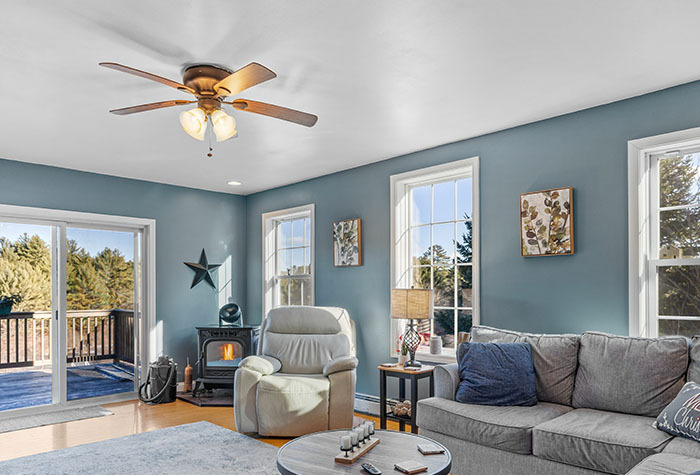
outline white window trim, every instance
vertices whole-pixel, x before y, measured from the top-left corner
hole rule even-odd
[[[657,257],[651,248],[651,228],[649,220],[651,200],[656,198],[655,194],[651,193],[652,171],[651,155],[700,146],[700,127],[628,141],[628,214],[629,260],[629,336],[656,336],[657,332],[655,313],[655,288],[650,284],[650,269]],[[678,259],[675,264],[683,264]]]
[[[275,267],[274,254],[276,250],[276,236],[274,223],[278,220],[304,216],[310,216],[310,240],[311,254],[310,258],[311,282],[311,305],[315,305],[315,204],[309,204],[296,207],[264,213],[262,215],[262,260],[263,276],[262,289],[263,319],[266,318],[268,311],[274,306],[274,287],[273,280],[276,276]]]
[[[479,262],[480,258],[479,221],[479,156],[469,158],[390,176],[390,210],[391,232],[391,288],[407,288],[410,284],[408,271],[410,267],[410,248],[406,234],[397,237],[397,230],[407,230],[410,216],[409,197],[408,188],[425,183],[451,179],[460,175],[472,177],[472,274],[473,278],[472,295],[472,325],[478,325],[480,321],[480,279]],[[454,355],[434,355],[423,352],[416,352],[417,358],[423,361],[452,362],[456,359]],[[395,344],[399,325],[392,319],[391,331],[390,357],[396,358],[396,349]]]

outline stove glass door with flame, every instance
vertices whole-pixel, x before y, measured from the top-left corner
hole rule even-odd
[[[244,355],[244,350],[242,345],[238,342],[227,340],[223,340],[219,341],[215,340],[207,343],[206,348],[206,365],[213,368],[218,367],[237,367]]]

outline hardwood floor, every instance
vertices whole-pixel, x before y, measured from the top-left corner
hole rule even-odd
[[[0,461],[38,453],[145,432],[162,428],[204,420],[235,431],[233,408],[201,408],[179,400],[174,403],[150,406],[137,400],[105,405],[114,415],[35,428],[0,434]],[[290,439],[284,438],[262,438],[258,440],[280,447]],[[356,413],[356,417],[375,421],[378,428],[379,422],[378,418]],[[399,425],[390,421],[387,428],[397,430]]]

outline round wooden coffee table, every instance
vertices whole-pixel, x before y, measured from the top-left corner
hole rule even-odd
[[[383,475],[400,474],[394,468],[394,464],[405,461],[416,461],[427,466],[429,471],[421,473],[431,475],[447,475],[451,468],[451,454],[442,444],[421,435],[377,429],[373,437],[380,440],[379,444],[353,464],[345,465],[334,461],[335,456],[340,454],[340,436],[348,432],[347,430],[332,430],[310,434],[294,439],[279,449],[277,456],[277,467],[282,475],[292,475],[367,474],[360,468],[362,463],[369,462],[382,471]],[[435,444],[446,451],[442,454],[423,456],[417,449],[418,443]]]

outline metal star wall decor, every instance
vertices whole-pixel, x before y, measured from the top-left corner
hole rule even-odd
[[[195,274],[190,288],[193,288],[203,280],[207,282],[210,286],[216,290],[216,286],[211,276],[210,271],[215,270],[223,264],[209,264],[204,248],[202,250],[198,263],[188,262],[184,262],[184,264],[194,271]]]

